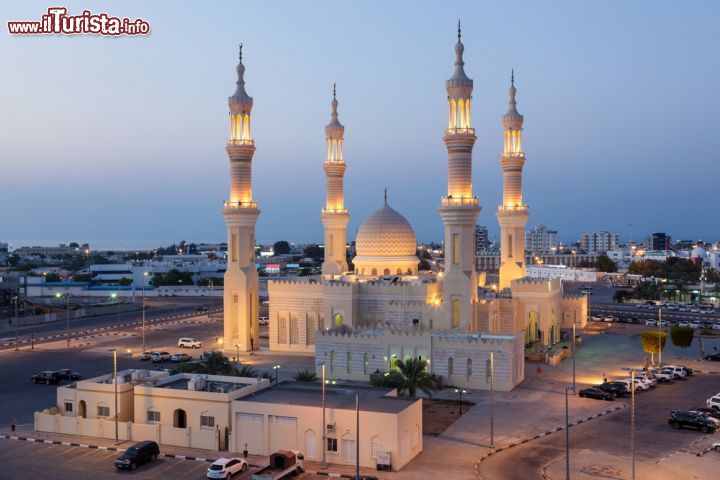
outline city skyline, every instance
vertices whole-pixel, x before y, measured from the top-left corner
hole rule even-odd
[[[0,81],[4,91],[47,91],[47,70],[54,72],[49,94],[9,97],[0,119],[7,136],[0,148],[6,162],[1,201],[23,208],[3,210],[7,238],[119,239],[164,239],[222,241],[224,234],[218,206],[226,195],[226,97],[233,92],[237,44],[244,42],[247,90],[255,99],[253,130],[256,142],[254,191],[263,213],[257,225],[259,242],[285,239],[298,243],[321,242],[322,234],[324,127],[329,116],[333,82],[338,82],[339,115],[346,126],[347,204],[352,213],[347,240],[354,240],[360,221],[382,204],[383,187],[388,186],[391,204],[411,221],[420,242],[440,241],[443,229],[434,211],[444,187],[442,132],[446,115],[442,84],[451,71],[455,22],[462,16],[468,74],[475,79],[473,118],[478,140],[473,159],[476,191],[483,210],[477,223],[488,226],[491,240],[498,234],[494,213],[501,200],[502,115],[506,111],[510,69],[515,68],[518,108],[525,116],[524,149],[527,155],[525,193],[531,214],[529,227],[541,223],[558,230],[560,239],[576,239],[585,231],[610,230],[627,240],[631,222],[636,242],[654,231],[666,231],[674,238],[713,240],[715,236],[685,204],[711,204],[712,175],[692,175],[713,168],[705,152],[717,150],[709,122],[695,122],[698,100],[713,112],[719,99],[690,88],[676,88],[712,77],[719,66],[694,48],[713,28],[698,28],[712,17],[705,9],[660,4],[649,10],[636,6],[618,13],[610,7],[540,9],[523,3],[513,24],[499,24],[504,12],[498,3],[486,11],[466,2],[448,10],[428,5],[427,12],[404,15],[400,6],[385,7],[378,17],[363,9],[319,10],[310,18],[288,5],[287,17],[250,5],[242,19],[218,16],[219,7],[204,9],[200,19],[219,23],[190,43],[185,34],[192,20],[186,13],[130,2],[108,5],[107,13],[146,18],[153,29],[148,38],[2,38],[12,74]],[[36,18],[44,9],[39,5],[8,8],[8,19]],[[580,25],[590,15],[615,21],[613,37],[603,38],[603,21]],[[686,157],[694,163],[684,182],[672,170],[683,171]],[[255,27],[254,22],[278,26],[273,32]],[[290,27],[302,29],[297,39],[285,33]],[[380,167],[389,172],[377,189]],[[67,8],[73,13],[83,8],[71,2]],[[674,36],[662,28],[672,20]]]

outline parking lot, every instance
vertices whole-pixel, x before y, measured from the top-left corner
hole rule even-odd
[[[114,479],[130,478],[140,480],[146,479],[169,478],[180,480],[205,479],[209,462],[171,458],[160,458],[155,461],[144,464],[132,471],[119,471],[114,466],[113,461],[120,454],[111,451],[59,445],[0,439],[0,479],[7,480],[22,478],[40,478],[45,477],[81,480]],[[234,476],[233,480],[250,480],[256,468],[251,468],[247,472]],[[295,478],[303,480],[327,479],[329,477],[305,473]]]

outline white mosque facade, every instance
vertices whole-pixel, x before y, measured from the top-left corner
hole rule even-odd
[[[411,224],[386,201],[360,225],[356,239],[354,269],[350,271],[345,257],[349,216],[344,200],[343,185],[346,166],[343,150],[344,128],[338,118],[338,102],[333,91],[331,122],[326,126],[327,156],[323,166],[326,176],[326,203],[320,214],[324,229],[325,256],[321,275],[268,282],[270,306],[269,344],[272,351],[314,353],[318,374],[324,365],[328,379],[368,380],[371,373],[392,369],[398,359],[425,358],[431,371],[443,377],[444,384],[463,388],[484,389],[510,390],[523,381],[526,347],[532,345],[547,348],[560,341],[560,329],[584,328],[587,315],[586,297],[563,296],[561,281],[525,278],[523,230],[528,216],[528,207],[522,203],[521,171],[526,157],[521,149],[522,116],[516,111],[514,80],[510,89],[510,109],[503,119],[505,138],[501,162],[504,174],[504,198],[497,214],[501,228],[502,242],[500,284],[507,287],[505,296],[482,299],[475,264],[474,229],[481,210],[472,189],[472,150],[476,137],[470,122],[473,82],[464,72],[463,49],[459,27],[454,74],[446,82],[449,116],[443,139],[448,151],[447,195],[442,198],[438,209],[444,225],[444,268],[441,272],[418,271],[417,242]],[[230,98],[231,134],[227,149],[231,162],[231,198],[225,205],[224,215],[228,226],[229,265],[225,279],[225,347],[246,351],[258,348],[257,275],[251,260],[255,222],[260,214],[251,191],[251,160],[255,148],[250,135],[251,98],[245,93],[241,58],[237,92]]]

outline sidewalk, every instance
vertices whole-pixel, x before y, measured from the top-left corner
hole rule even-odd
[[[15,433],[7,429],[0,429],[0,439],[6,438],[13,439],[31,439],[46,443],[54,443],[82,448],[92,448],[122,452],[137,441],[122,441],[116,445],[113,439],[80,436],[42,432],[37,432],[32,430],[16,429]],[[166,445],[160,445],[161,455],[166,457],[205,462],[212,462],[216,459],[222,457],[242,456],[243,455],[224,451],[217,451]],[[324,474],[330,476],[337,476],[354,479],[355,467],[350,465],[329,465],[325,468],[322,467],[321,462],[305,460],[305,472]],[[257,468],[267,465],[269,461],[269,456],[250,455],[246,458],[250,466]],[[394,474],[390,472],[382,472],[382,476],[373,469],[360,468],[361,474],[374,475],[381,479],[391,478]]]

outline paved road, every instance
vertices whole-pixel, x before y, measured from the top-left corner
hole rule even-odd
[[[667,416],[670,410],[691,408],[703,405],[706,398],[720,390],[720,375],[697,375],[691,378],[659,386],[651,391],[639,393],[636,397],[636,423],[637,427],[636,454],[638,459],[657,461],[704,439],[706,435],[690,430],[673,430],[667,423]],[[540,469],[550,462],[564,457],[564,432],[558,432],[489,457],[482,465],[481,472],[484,479],[521,480],[540,478]],[[587,449],[627,457],[630,451],[629,431],[631,408],[626,408],[619,411],[570,428],[570,438],[571,450]],[[628,398],[615,401],[629,402]],[[720,437],[719,432],[712,437]]]

